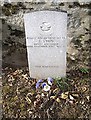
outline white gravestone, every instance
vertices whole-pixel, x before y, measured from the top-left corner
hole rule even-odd
[[[37,11],[29,13],[26,13],[24,16],[25,29],[26,37],[27,52],[28,56],[28,60],[30,76],[33,78],[39,78],[56,77],[65,77],[66,75],[66,56],[67,38],[67,14],[66,12],[56,11],[50,11],[47,10],[43,11]]]

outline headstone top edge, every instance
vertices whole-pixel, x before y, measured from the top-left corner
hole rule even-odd
[[[67,11],[61,10],[34,10],[36,11],[31,11],[27,13],[23,14],[25,15],[32,14],[30,13],[42,12],[53,12],[51,11],[56,12],[62,12],[67,14]]]

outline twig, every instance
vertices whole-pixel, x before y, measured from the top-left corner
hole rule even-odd
[[[50,114],[49,113],[49,109],[48,107],[47,112],[48,120],[50,120],[50,118],[52,118]]]

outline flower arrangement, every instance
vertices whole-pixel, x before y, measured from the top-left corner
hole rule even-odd
[[[36,89],[39,89],[37,88],[42,87],[44,91],[47,91],[45,92],[49,91],[53,83],[53,79],[50,77],[49,76],[46,82],[42,82],[44,81],[41,79],[37,81],[36,85]]]
[[[69,86],[68,82],[69,80],[65,78],[56,78],[54,79],[50,77],[46,78],[48,79],[39,79],[36,83],[36,89],[37,93],[36,100],[34,105],[35,107],[37,106],[38,108],[38,104],[40,106],[40,108],[44,108],[43,106],[47,105],[49,101],[50,102],[55,101],[59,103],[61,100],[62,99],[66,100],[67,98],[68,100],[69,92],[68,93]],[[40,102],[41,104],[40,105],[37,103],[39,103],[39,98],[41,102]],[[38,98],[38,102],[37,101]],[[44,104],[46,105],[43,105]]]
[[[35,87],[35,92],[33,94],[33,101],[32,98],[28,97],[32,95],[31,94],[30,92],[27,96],[27,100],[29,104],[32,104],[32,102],[35,109],[36,110],[42,110],[49,109],[49,107],[52,108],[55,102],[56,103],[60,103],[64,100],[65,102],[69,102],[69,103],[73,104],[73,103],[75,100],[73,96],[68,92],[70,87],[68,86],[70,85],[69,82],[70,80],[66,78],[53,78],[49,77],[46,79],[41,79],[37,80],[35,84],[34,83]]]

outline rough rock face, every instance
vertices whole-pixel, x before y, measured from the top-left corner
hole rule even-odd
[[[2,26],[3,32],[3,65],[27,66],[27,61],[26,57],[23,57],[23,63],[22,61],[22,57],[23,55],[26,56],[26,47],[24,25],[23,17],[24,13],[25,13],[37,10],[46,10],[44,9],[53,10],[66,10],[68,14],[68,53],[67,59],[68,59],[68,67],[70,62],[74,61],[78,60],[78,56],[82,57],[83,56],[81,52],[82,49],[84,49],[89,41],[89,34],[90,30],[89,26],[90,8],[89,10],[90,3],[80,3],[76,2],[62,3],[49,2],[47,3],[43,2],[37,3],[32,3],[24,2],[26,3],[21,3],[17,2],[19,3],[15,3],[7,4],[9,3],[2,4],[2,13],[1,17],[2,21],[3,28]],[[13,58],[14,54],[16,57]],[[21,48],[22,50],[24,52],[21,52]],[[87,54],[89,53],[85,53],[83,54]],[[70,60],[72,61],[69,62],[69,59]],[[81,63],[82,62],[78,63],[81,64]],[[83,60],[83,62],[82,65],[84,62]]]

